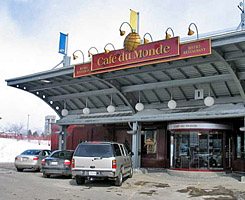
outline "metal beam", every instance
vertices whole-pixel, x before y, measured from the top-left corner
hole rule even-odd
[[[222,62],[225,67],[226,67],[235,83],[236,87],[237,85],[237,89],[238,89],[241,96],[244,104],[245,104],[245,94],[242,86],[240,81],[239,80],[238,76],[236,74],[231,67],[229,63],[225,60],[223,56],[219,54],[216,50],[212,49],[212,53],[218,58],[218,60]]]
[[[126,95],[123,94],[120,89],[108,81],[103,79],[96,76],[92,76],[95,80],[99,80],[110,87],[116,91],[116,92],[124,102],[130,109],[133,113],[137,113],[136,112],[133,106],[127,98]]]
[[[123,98],[127,98],[122,94],[125,93],[133,92],[137,91],[150,90],[162,88],[166,88],[177,87],[186,85],[190,85],[202,83],[206,83],[223,81],[227,81],[232,80],[232,78],[230,74],[226,74],[222,75],[219,75],[204,77],[189,79],[174,80],[152,83],[141,84],[137,85],[127,86],[121,87],[120,92],[114,85],[113,88],[100,90],[96,90],[92,91],[75,93],[69,94],[52,96],[48,97],[49,102],[50,101],[57,101],[76,98],[86,97],[93,96],[108,95],[112,94],[117,93]]]
[[[92,91],[82,92],[67,94],[63,95],[49,96],[48,99],[50,101],[59,101],[69,99],[80,98],[85,97],[94,96],[109,95],[117,92],[118,91],[114,88],[109,88],[111,89],[96,90]]]
[[[206,83],[215,82],[232,80],[232,78],[229,74],[225,74],[223,75],[219,75],[204,77],[197,78],[187,79],[176,80],[168,81],[153,83],[144,84],[129,86],[125,86],[121,89],[123,93],[130,92],[132,92],[142,90],[149,90],[161,88],[168,88],[181,86],[186,85],[191,85],[201,83]]]

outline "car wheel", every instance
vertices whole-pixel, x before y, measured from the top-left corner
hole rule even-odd
[[[129,176],[127,177],[132,178],[133,176],[133,167],[130,168]]]
[[[75,177],[77,185],[81,185],[85,183],[85,178],[83,178],[76,176],[76,179]]]
[[[21,168],[16,168],[18,172],[22,172],[24,170]]]
[[[50,175],[45,173],[43,173],[43,177],[46,178],[50,178]]]
[[[123,179],[122,172],[120,171],[118,176],[115,181],[115,186],[121,186],[123,181]]]

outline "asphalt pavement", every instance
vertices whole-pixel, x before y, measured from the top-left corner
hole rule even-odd
[[[63,200],[71,200],[84,199],[88,200],[101,199],[119,199],[132,200],[157,199],[176,200],[180,199],[213,200],[228,200],[232,199],[245,200],[245,183],[240,181],[240,176],[233,174],[219,174],[215,176],[189,176],[185,172],[185,176],[176,174],[171,176],[167,170],[158,170],[154,169],[144,170],[136,170],[133,178],[125,179],[121,187],[114,186],[112,181],[87,181],[84,185],[78,186],[74,179],[56,176],[49,178],[43,178],[42,173],[29,170],[22,172],[17,172],[12,163],[0,163],[0,200]]]

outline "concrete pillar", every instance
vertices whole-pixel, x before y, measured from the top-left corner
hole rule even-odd
[[[133,157],[133,167],[136,168],[140,168],[141,160],[141,124],[138,123],[136,124],[135,125],[136,121],[134,124],[134,126],[138,125],[137,126],[136,132],[132,135],[132,150],[134,154]]]
[[[66,148],[66,140],[67,130],[67,126],[60,126],[59,141],[59,150],[65,150]]]

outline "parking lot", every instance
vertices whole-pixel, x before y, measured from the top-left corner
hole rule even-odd
[[[137,199],[182,199],[205,199],[210,200],[245,199],[245,183],[240,182],[239,178],[230,175],[213,178],[200,179],[192,178],[187,178],[172,176],[165,172],[156,171],[152,171],[146,174],[138,173],[133,176],[133,178],[124,180],[123,185],[119,187],[114,186],[112,181],[101,181],[87,182],[81,186],[76,185],[75,180],[63,177],[42,178],[42,173],[29,170],[22,172],[17,172],[12,164],[2,164],[0,166],[0,199],[3,200],[51,200],[63,200],[84,199],[88,200],[99,199],[124,199],[128,200]]]

